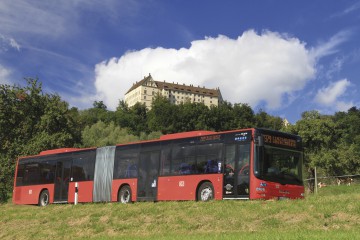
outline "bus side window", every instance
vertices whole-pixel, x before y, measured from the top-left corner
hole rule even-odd
[[[137,176],[137,171],[138,173],[137,166],[136,164],[132,164],[130,163],[127,168],[127,169],[125,173],[125,178],[136,178]]]
[[[165,145],[164,144],[162,151],[161,150],[160,165],[160,175],[168,175],[170,174],[171,160],[171,145],[169,144]]]
[[[172,165],[171,172],[173,175],[180,174],[192,174],[197,172],[195,167],[196,163],[196,157],[195,159],[196,154],[194,145],[184,145],[180,143],[181,144],[174,144],[172,150],[171,167]]]
[[[18,168],[16,183],[16,186],[23,186],[24,184],[24,176],[25,168],[24,164],[19,163]]]
[[[215,160],[208,160],[205,167],[205,171],[203,172],[208,173],[217,173],[218,171],[218,162]]]
[[[219,173],[220,169],[221,172],[221,168],[219,169],[219,165],[221,167],[222,155],[222,148],[223,144],[221,143],[209,143],[211,144],[207,144],[199,145],[197,148],[197,157],[196,161],[197,165],[197,169],[199,170],[199,173]]]
[[[138,168],[139,156],[138,149],[133,147],[129,148],[121,148],[121,147],[116,149],[114,164],[114,168],[113,177],[115,179],[134,178],[138,177]]]
[[[71,173],[72,179],[72,181],[90,181],[94,179],[94,168],[96,156],[96,151],[94,150],[89,150],[91,151],[87,151],[74,154],[72,160],[73,160],[72,165]]]

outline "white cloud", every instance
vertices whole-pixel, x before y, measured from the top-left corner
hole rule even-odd
[[[3,52],[8,51],[10,47],[18,51],[20,51],[20,46],[16,41],[15,39],[7,37],[1,34],[0,35],[0,53]]]
[[[11,38],[9,40],[9,44],[10,46],[18,51],[20,51],[20,46],[16,41],[15,39]]]
[[[265,102],[270,109],[280,108],[284,100],[290,101],[293,94],[302,89],[309,80],[315,76],[314,60],[304,44],[296,38],[292,38],[273,32],[268,31],[258,34],[252,30],[245,32],[235,40],[221,35],[215,38],[209,37],[202,40],[193,41],[190,48],[172,49],[167,49],[159,47],[154,49],[146,48],[141,50],[128,52],[119,58],[113,58],[108,61],[97,64],[95,69],[96,77],[95,85],[98,97],[102,99],[110,109],[114,109],[132,84],[142,79],[144,75],[151,74],[155,80],[198,85],[213,88],[219,87],[225,99],[231,102],[246,103],[255,106],[261,102]]]
[[[329,69],[327,69],[326,74],[325,73],[327,79],[332,79],[334,74],[339,73],[341,71],[345,61],[345,57],[336,57],[330,64]]]
[[[10,74],[10,70],[7,69],[1,65],[0,66],[0,84],[10,84],[10,80],[9,82],[8,78]]]
[[[350,30],[343,30],[331,37],[329,41],[321,43],[316,47],[311,50],[311,54],[313,58],[317,60],[323,57],[334,54],[338,51],[337,47],[342,43],[348,40],[352,33]]]
[[[330,17],[343,17],[354,12],[355,12],[360,9],[360,3],[359,1],[351,5],[342,11],[334,14]]]
[[[332,83],[331,83],[326,87],[323,88],[319,90],[318,91],[315,97],[315,101],[319,104],[327,106],[331,106],[339,110],[341,110],[337,108],[343,108],[347,105],[351,105],[353,103],[348,103],[342,102],[338,100],[346,91],[346,89],[352,84],[347,79],[343,79],[336,82]]]
[[[344,14],[348,14],[357,10],[360,9],[360,2],[357,2],[355,3],[343,11]]]

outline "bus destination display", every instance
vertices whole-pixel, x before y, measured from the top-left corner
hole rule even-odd
[[[275,136],[269,135],[263,135],[264,139],[264,141],[266,144],[270,144],[295,148],[297,147],[297,142],[296,140],[284,137]]]

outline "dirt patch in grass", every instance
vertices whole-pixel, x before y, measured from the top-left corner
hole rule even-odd
[[[89,222],[90,217],[89,216],[85,216],[83,217],[74,219],[69,221],[68,224],[70,226],[79,226],[84,225]]]
[[[105,223],[107,223],[109,220],[109,216],[107,215],[103,216],[100,217],[100,222]]]
[[[289,213],[283,214],[285,213],[279,213],[275,215],[275,219],[276,218],[281,221],[291,225],[303,222],[307,220],[309,220],[310,216],[306,213],[291,214]]]
[[[353,223],[358,224],[360,221],[360,216],[353,215],[346,213],[342,212],[338,212],[339,213],[335,213],[333,216],[334,219],[339,219],[337,220]]]

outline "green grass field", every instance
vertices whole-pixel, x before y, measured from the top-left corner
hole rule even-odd
[[[34,206],[14,205],[10,203],[0,205],[0,239],[142,239],[360,239],[360,184],[352,186],[335,186],[322,188],[317,195],[309,195],[303,200],[267,201],[241,201],[177,202],[137,203],[125,205],[116,203],[106,203],[70,205],[50,205],[44,208]]]

